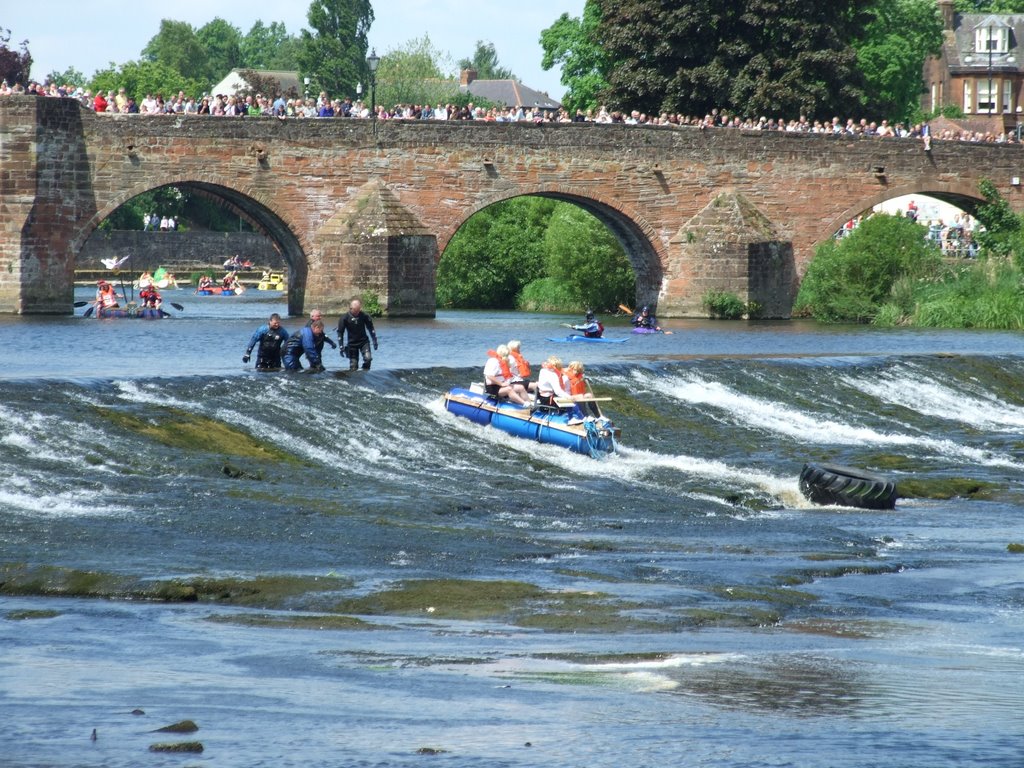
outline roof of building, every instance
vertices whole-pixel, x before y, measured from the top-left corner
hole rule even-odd
[[[460,85],[460,90],[477,98],[511,107],[540,108],[546,110],[556,110],[561,107],[561,103],[546,94],[532,89],[513,79],[492,80],[480,79],[471,79],[468,84]]]
[[[1021,42],[1024,38],[1024,14],[957,14],[955,18],[953,34],[947,37],[943,47],[944,56],[951,71],[980,73],[987,72],[990,62],[990,56],[988,50],[978,51],[975,45],[975,31],[980,28],[1010,28],[1008,51],[1002,53],[993,52],[991,56],[991,65],[994,71],[1001,71],[1007,68],[1011,68],[1016,71],[1024,54]]]
[[[252,70],[262,77],[276,81],[279,89],[276,93],[263,95],[271,97],[287,93],[291,91],[301,94],[303,89],[298,73],[293,71]],[[249,68],[237,68],[232,70],[223,79],[212,87],[211,94],[233,95],[242,90],[246,90],[251,86],[241,74]]]

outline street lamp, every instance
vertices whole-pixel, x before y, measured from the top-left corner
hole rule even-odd
[[[307,76],[303,78],[305,88],[304,89],[304,96],[305,100],[308,100],[309,96],[310,77]]]
[[[376,119],[377,115],[376,113],[375,90],[376,74],[380,61],[380,57],[376,54],[375,49],[372,49],[370,54],[366,60],[370,76],[371,100],[371,105],[372,119]]]
[[[993,84],[993,36],[994,26],[990,25],[988,28],[988,86],[989,111],[989,115],[992,115],[995,104],[995,99],[992,92]]]

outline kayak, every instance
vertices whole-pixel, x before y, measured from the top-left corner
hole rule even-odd
[[[498,401],[482,392],[453,387],[445,396],[445,408],[454,415],[468,419],[478,424],[491,426],[516,437],[530,439],[540,443],[561,446],[575,452],[600,459],[616,450],[615,441],[621,432],[604,416],[596,418],[590,417],[578,423],[571,423],[571,413],[563,410],[539,408],[532,409],[506,401]]]
[[[630,331],[634,334],[651,334],[662,333],[662,331],[658,329],[649,328],[641,327],[637,327]]]
[[[587,342],[610,343],[623,343],[629,340],[625,338],[587,337],[582,335],[571,334],[562,338],[549,338],[546,340],[553,342]]]
[[[196,292],[197,295],[204,296],[216,295],[225,296],[232,296],[236,295],[236,291],[233,289],[224,289],[218,285],[207,289],[198,289]]]

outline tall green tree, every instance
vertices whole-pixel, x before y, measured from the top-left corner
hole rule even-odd
[[[666,111],[701,115],[717,106],[748,114],[832,116],[849,113],[850,105],[861,103],[863,81],[851,43],[870,20],[871,0],[721,0],[715,3],[669,0],[596,0],[601,15],[598,36],[613,64],[609,74],[608,102],[614,106],[651,112]]]
[[[257,70],[291,71],[299,69],[297,57],[300,41],[299,37],[289,34],[285,24],[281,22],[272,22],[267,26],[261,20],[257,20],[242,39],[240,45],[240,50],[242,62],[240,67]]]
[[[866,97],[864,107],[868,113],[906,120],[919,109],[922,86],[922,67],[927,56],[939,53],[942,42],[942,23],[935,0],[877,0],[871,12],[874,19],[865,27],[862,39],[855,44],[860,69],[864,73]]]
[[[476,71],[478,79],[496,79],[501,80],[516,79],[512,71],[500,65],[494,43],[478,40],[472,57],[459,60],[458,64],[460,69],[471,69]]]
[[[397,104],[432,104],[451,101],[458,92],[454,76],[454,65],[449,55],[434,47],[428,35],[411,40],[401,49],[390,50],[381,57],[376,80],[378,103],[386,105]],[[367,89],[368,84],[364,82],[364,95],[368,96]]]
[[[374,14],[369,0],[312,0],[306,17],[313,31],[303,29],[301,46],[297,57],[300,71],[305,76],[310,76],[317,87],[332,96],[340,96],[353,93],[357,82],[368,82],[368,72],[365,60],[368,49],[368,33],[374,19]]]
[[[184,78],[202,81],[207,80],[207,54],[193,27],[186,22],[163,19],[159,31],[147,44],[142,51],[142,60],[161,64],[180,74]]]
[[[146,94],[162,94],[167,98],[181,90],[188,94],[202,94],[209,86],[205,80],[195,80],[187,78],[169,66],[159,62],[149,61],[129,61],[116,68],[112,67],[95,73],[89,83],[90,89],[109,91],[124,87],[127,95],[133,97],[140,103]]]
[[[964,13],[1024,13],[1024,0],[956,0],[955,6],[957,11]]]
[[[600,10],[596,0],[586,0],[581,18],[572,17],[565,13],[548,28],[542,31],[540,40],[543,49],[542,68],[548,71],[557,65],[561,68],[560,83],[568,88],[561,101],[570,111],[596,109],[599,105],[599,94],[609,89],[608,76],[611,66],[611,62],[599,40]]]
[[[242,59],[240,49],[242,37],[240,30],[223,19],[217,17],[197,30],[195,37],[205,52],[205,61],[203,67],[203,75],[211,84],[220,81],[233,69],[242,66]]]
[[[20,52],[12,49],[9,45],[11,34],[9,29],[0,28],[0,76],[12,85],[16,84],[27,85],[30,77],[32,58],[29,52],[27,40],[20,42]]]
[[[72,85],[77,87],[86,85],[87,80],[83,73],[73,67],[70,67],[63,72],[51,71],[46,77],[46,83],[54,83],[58,85]]]

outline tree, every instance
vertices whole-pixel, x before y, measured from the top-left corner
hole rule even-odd
[[[569,111],[595,109],[599,106],[598,94],[607,90],[610,62],[597,36],[600,20],[600,10],[596,0],[586,0],[582,16],[578,18],[564,14],[550,27],[541,32],[541,44],[543,49],[542,68],[550,71],[556,64],[561,66],[561,84],[568,88],[561,101]]]
[[[428,36],[407,42],[405,48],[389,51],[381,57],[376,79],[378,103],[387,105],[400,103],[417,104],[432,104],[451,101],[458,92],[454,76],[454,65],[448,55],[434,48]]]
[[[29,53],[27,39],[20,43],[21,52],[13,50],[9,47],[11,33],[9,29],[0,28],[0,76],[11,85],[18,84],[27,85],[29,80],[32,61],[31,53]]]
[[[126,94],[140,103],[146,94],[163,94],[168,97],[180,91],[196,95],[203,93],[208,86],[205,80],[201,81],[188,79],[168,65],[153,61],[129,61],[117,69],[113,67],[97,72],[90,81],[90,88],[94,90],[116,91],[121,87],[126,88]]]
[[[878,0],[872,11],[873,20],[866,26],[861,42],[856,43],[858,61],[866,82],[865,111],[907,121],[919,109],[922,84],[921,74],[925,57],[939,53],[942,42],[942,23],[934,0]]]
[[[635,295],[635,273],[621,245],[604,224],[580,207],[567,203],[559,203],[550,219],[545,236],[545,245],[548,252],[547,263],[547,274],[566,288],[578,309],[592,308],[598,311],[614,310],[621,303],[631,302]]]
[[[499,65],[497,54],[493,43],[478,40],[472,58],[461,59],[458,63],[460,69],[476,71],[478,79],[492,79],[501,80],[516,79],[515,75],[510,70]]]
[[[311,77],[318,88],[333,96],[352,93],[357,82],[368,82],[368,72],[365,60],[368,47],[368,32],[374,19],[374,14],[369,0],[312,0],[306,17],[314,32],[303,29],[300,49],[297,56],[300,72]]]
[[[825,4],[816,0],[721,0],[715,4],[666,0],[595,0],[600,12],[598,38],[610,59],[608,101],[613,106],[649,112],[668,111],[702,115],[717,107],[748,114],[828,116],[846,113],[862,99],[862,79],[851,43],[871,18],[865,13],[874,0],[836,0]]]
[[[240,42],[241,67],[258,70],[292,71],[298,69],[297,54],[300,40],[297,36],[289,35],[286,26],[280,22],[273,22],[268,26],[258,19]]]
[[[962,13],[1024,13],[1024,0],[957,0],[956,5],[956,10]]]
[[[221,80],[233,69],[241,66],[242,60],[240,48],[242,38],[240,30],[226,21],[218,17],[203,26],[196,32],[195,37],[205,53],[205,60],[202,70],[203,75],[212,84]]]
[[[185,78],[204,81],[208,80],[207,53],[191,25],[186,22],[163,19],[158,33],[147,44],[142,52],[143,60],[161,64],[178,73]],[[208,89],[208,85],[200,90]]]
[[[46,83],[53,83],[59,85],[71,85],[77,87],[86,85],[87,80],[83,73],[72,67],[70,67],[63,72],[53,71],[46,76]]]

